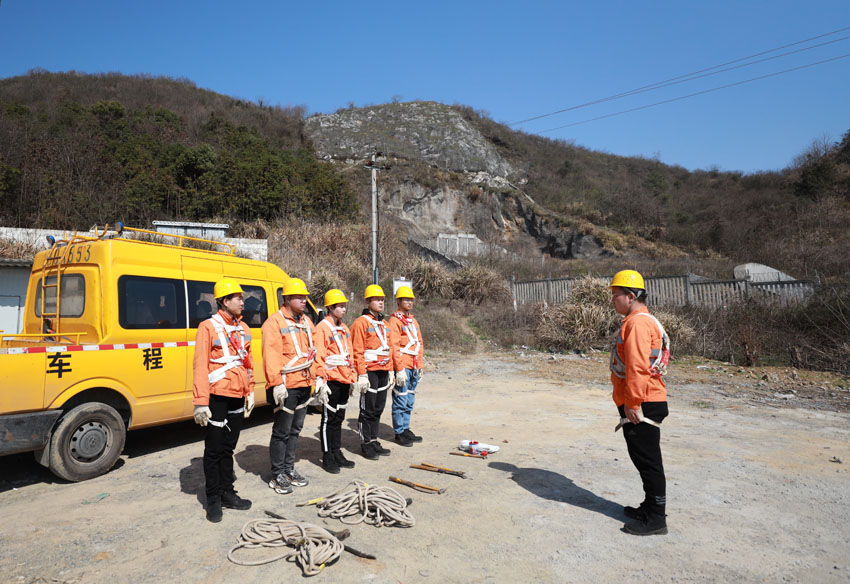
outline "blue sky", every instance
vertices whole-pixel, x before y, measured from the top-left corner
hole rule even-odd
[[[236,97],[275,104],[305,106],[309,113],[332,112],[351,103],[357,106],[400,100],[429,100],[470,105],[500,122],[513,122],[606,97],[850,26],[850,0],[609,2],[474,1],[386,2],[184,1],[0,0],[0,78],[20,75],[35,67],[56,71],[140,73],[188,78],[201,87]],[[850,57],[844,59],[642,110],[544,133],[588,148],[624,155],[642,155],[693,169],[716,167],[747,172],[783,168],[815,139],[838,140],[850,127]],[[559,114],[516,127],[537,132],[850,54],[850,29],[763,57],[829,41],[833,44],[693,81]]]

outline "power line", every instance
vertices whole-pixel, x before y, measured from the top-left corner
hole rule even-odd
[[[682,100],[692,97],[764,79],[838,60],[850,57],[850,52],[843,55],[820,61],[761,76],[701,91],[678,97],[657,102],[597,117],[552,128],[534,133],[539,135],[553,131],[582,124],[653,107],[664,104]]]
[[[506,124],[509,126],[513,126],[574,110],[636,94],[667,86],[687,81],[702,73],[730,65],[814,40],[849,30],[850,26],[771,49],[682,75],[636,88],[631,90],[570,107]],[[840,39],[822,44],[830,44],[847,38]],[[790,54],[808,49],[808,48],[786,53]]]

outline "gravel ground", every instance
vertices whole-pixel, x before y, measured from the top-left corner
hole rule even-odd
[[[301,578],[298,566],[283,561],[256,567],[232,565],[225,557],[244,523],[268,511],[340,530],[340,522],[317,518],[315,507],[295,507],[295,503],[330,493],[354,478],[389,487],[390,474],[447,489],[443,495],[428,495],[396,485],[397,490],[411,499],[416,525],[410,529],[354,526],[348,544],[378,557],[374,562],[346,554],[314,578],[331,582],[719,582],[850,582],[850,435],[846,379],[780,369],[743,369],[726,364],[695,361],[674,364],[668,377],[671,415],[664,423],[662,445],[668,482],[668,536],[634,537],[622,532],[622,505],[636,504],[643,498],[639,478],[629,460],[621,434],[612,431],[618,419],[610,397],[605,358],[515,352],[433,356],[418,393],[412,428],[426,440],[408,449],[392,443],[388,410],[383,414],[382,437],[393,455],[371,462],[357,455],[356,407],[350,407],[342,444],[357,467],[334,476],[321,470],[317,415],[309,416],[300,443],[298,468],[312,483],[288,496],[277,496],[266,486],[271,409],[257,409],[241,437],[236,456],[237,490],[255,503],[249,512],[226,510],[223,522],[213,525],[203,519],[202,431],[190,422],[131,432],[121,462],[107,475],[78,484],[63,483],[24,454],[0,459],[0,582],[61,582],[270,581],[279,577]],[[503,447],[487,461],[447,455],[461,439],[475,439]],[[410,469],[408,464],[427,462],[466,471],[468,480]]]

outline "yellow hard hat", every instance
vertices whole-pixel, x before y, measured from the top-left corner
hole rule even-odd
[[[382,288],[379,285],[373,284],[366,287],[364,294],[364,299],[368,299],[372,297],[385,297],[385,294]]]
[[[303,280],[296,278],[291,278],[284,284],[283,291],[283,297],[294,295],[309,295],[306,285]]]
[[[331,306],[336,304],[349,302],[342,291],[338,289],[332,289],[327,291],[324,297],[324,306]]]
[[[639,272],[632,270],[622,270],[614,275],[608,288],[615,287],[621,287],[645,290],[644,279]]]
[[[214,298],[219,299],[231,295],[231,294],[244,293],[240,285],[236,280],[230,278],[226,278],[217,282],[214,286]]]
[[[400,299],[404,298],[415,299],[415,297],[411,287],[407,286],[400,286],[396,292],[395,298]]]

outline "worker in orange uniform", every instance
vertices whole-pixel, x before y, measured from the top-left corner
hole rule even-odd
[[[378,440],[379,420],[386,404],[387,390],[394,384],[394,368],[397,361],[398,350],[392,351],[389,342],[389,329],[383,317],[385,294],[380,286],[374,284],[367,286],[364,295],[367,306],[351,326],[354,361],[358,376],[357,385],[360,395],[360,412],[358,422],[362,453],[365,458],[374,460],[381,456],[388,456],[391,451],[383,447]]]
[[[352,385],[358,381],[352,358],[351,332],[342,320],[346,314],[348,300],[340,289],[331,289],[324,295],[324,305],[328,315],[313,328],[313,342],[316,349],[317,381],[317,389],[320,385],[328,387],[327,398],[323,404],[320,432],[320,440],[323,454],[322,465],[327,472],[335,474],[340,473],[340,467],[351,468],[355,466],[354,462],[346,459],[341,450],[341,429],[345,416]]]
[[[292,487],[306,486],[309,481],[294,469],[298,439],[305,419],[313,381],[316,376],[315,355],[312,326],[305,311],[309,294],[304,281],[291,277],[282,288],[283,305],[279,311],[270,316],[262,326],[262,350],[266,384],[267,402],[275,404],[270,446],[272,477],[268,484],[278,494],[292,493]]]
[[[390,344],[393,349],[398,351],[399,359],[396,364],[395,385],[393,389],[392,418],[396,442],[403,446],[409,447],[415,442],[421,442],[422,438],[410,430],[410,419],[415,400],[415,391],[421,379],[424,362],[424,350],[421,338],[421,330],[418,322],[411,312],[415,298],[410,286],[400,286],[395,294],[398,310],[391,315],[388,322],[390,331]]]
[[[233,455],[244,420],[249,416],[254,406],[254,383],[251,353],[251,334],[247,325],[240,320],[244,305],[242,288],[234,279],[224,279],[214,284],[214,294],[218,307],[217,314],[199,324],[196,337],[193,364],[193,400],[195,421],[206,429],[203,463],[206,497],[206,519],[212,522],[220,522],[222,518],[222,507],[243,510],[251,508],[251,502],[238,496],[234,488]]]
[[[642,479],[645,499],[638,507],[624,507],[624,514],[632,521],[624,525],[625,532],[638,535],[666,534],[666,483],[660,446],[660,425],[668,413],[666,387],[662,377],[666,370],[666,363],[669,358],[669,340],[659,321],[649,313],[645,303],[647,296],[643,277],[634,270],[623,270],[614,275],[609,287],[612,292],[612,303],[616,312],[625,317],[611,354],[611,379],[613,386],[613,399],[618,408],[621,421],[617,428],[622,427],[629,454]]]

